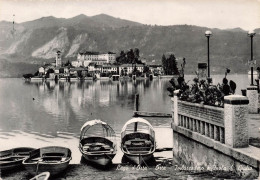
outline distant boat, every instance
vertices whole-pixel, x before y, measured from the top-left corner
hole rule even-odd
[[[22,161],[27,157],[29,156],[29,152],[36,149],[32,148],[26,147],[21,147],[19,148],[14,148],[9,150],[1,151],[0,154],[0,170],[2,171],[6,170],[10,170],[18,167],[22,165]]]
[[[50,147],[45,147],[38,149],[35,150],[30,153],[30,156],[23,161],[23,164],[25,168],[29,173],[33,175],[37,175],[40,173],[48,171],[52,176],[60,173],[66,169],[71,159],[72,159],[71,154],[71,150],[67,148],[58,146],[48,146]]]
[[[121,134],[121,149],[126,157],[133,162],[139,165],[140,165],[147,162],[148,161],[152,158],[156,148],[155,135],[154,129],[153,128],[151,124],[146,120],[142,118],[134,118],[130,120],[126,122],[126,123],[122,129]]]
[[[35,176],[36,177],[34,177],[29,180],[48,180],[50,176],[50,173],[48,172],[44,172],[40,174]]]
[[[97,164],[100,165],[105,166],[111,163],[117,151],[116,144],[115,133],[113,129],[106,123],[100,120],[93,120],[87,122],[82,126],[81,130],[79,146],[79,149],[83,156],[86,160]]]

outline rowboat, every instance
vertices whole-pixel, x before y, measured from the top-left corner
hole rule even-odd
[[[151,124],[146,120],[142,118],[133,118],[126,122],[126,123],[122,129],[121,134],[121,149],[124,154],[128,159],[136,164],[140,165],[147,162],[152,158],[156,148],[155,135],[154,129],[153,128]]]
[[[87,122],[82,126],[81,130],[79,146],[79,149],[82,154],[82,155],[87,161],[92,162],[98,165],[105,166],[111,163],[115,155],[117,150],[116,145],[115,133],[113,129],[106,123],[100,120],[92,120]]]
[[[29,173],[33,175],[37,175],[40,173],[48,171],[48,173],[49,171],[51,176],[56,175],[65,170],[67,167],[71,159],[72,159],[71,154],[71,150],[67,148],[58,146],[48,146],[50,147],[45,147],[37,149],[31,152],[30,151],[30,156],[23,161],[23,164],[25,168]]]
[[[22,161],[27,157],[29,156],[29,152],[36,149],[32,148],[26,147],[21,147],[19,148],[14,148],[9,150],[1,151],[0,154],[0,169],[1,171],[10,170],[18,167],[22,165]]]
[[[40,174],[35,176],[36,177],[34,177],[29,180],[48,180],[50,176],[50,173],[48,172],[44,172]]]

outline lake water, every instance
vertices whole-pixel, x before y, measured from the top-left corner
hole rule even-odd
[[[52,81],[43,82],[39,81],[33,82],[26,82],[22,79],[0,79],[0,150],[8,149],[14,147],[23,146],[40,147],[52,145],[61,145],[72,149],[73,157],[72,163],[79,163],[81,156],[78,147],[78,137],[80,133],[80,128],[86,121],[94,119],[100,119],[110,124],[117,134],[118,141],[120,141],[120,132],[125,122],[132,117],[134,106],[134,97],[136,93],[140,93],[140,110],[146,111],[170,113],[171,109],[171,102],[166,89],[169,85],[169,79],[139,80],[133,81],[110,81],[60,82],[56,83]],[[172,147],[172,138],[170,126],[171,119],[167,118],[154,118],[149,120],[156,130],[156,137],[159,148]],[[237,93],[241,94],[240,89],[245,89],[250,82],[247,75],[229,75],[227,79],[231,79],[237,83]],[[214,84],[222,81],[223,75],[212,76]],[[170,158],[171,152],[167,154],[161,153],[158,156]],[[195,76],[187,76],[184,77],[188,80],[192,80]],[[120,155],[116,155],[118,156],[114,162],[120,162]],[[122,152],[119,148],[117,152]]]

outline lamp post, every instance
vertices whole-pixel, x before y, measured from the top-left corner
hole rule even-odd
[[[251,61],[253,61],[253,37],[254,37],[256,33],[254,31],[250,31],[249,30],[248,35],[251,39]],[[253,63],[251,66],[251,85],[254,85],[253,80]]]
[[[212,32],[208,30],[208,31],[205,32],[205,36],[207,37],[208,47],[208,77],[210,77],[210,63],[209,50],[209,39],[212,34]]]

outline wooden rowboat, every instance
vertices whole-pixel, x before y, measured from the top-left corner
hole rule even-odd
[[[58,146],[48,146],[50,147],[45,147],[35,150],[30,153],[30,156],[23,161],[23,164],[25,168],[29,173],[33,175],[37,175],[40,173],[48,171],[48,173],[49,171],[51,176],[56,175],[65,170],[67,167],[71,159],[72,159],[71,154],[71,150],[67,148]]]
[[[152,126],[147,120],[140,118],[134,118],[130,120],[126,122],[126,123],[122,129],[121,134],[121,149],[126,157],[131,161],[135,163],[136,164],[140,165],[147,162],[152,158],[156,148],[155,135],[155,134],[154,130]]]
[[[48,172],[44,172],[40,174],[35,176],[36,177],[34,177],[29,180],[48,180],[50,176],[50,173]]]
[[[1,151],[0,154],[0,169],[1,171],[10,170],[18,167],[22,165],[22,161],[27,157],[29,156],[29,152],[36,149],[32,148],[26,147],[20,147],[18,148],[14,148],[9,150]]]
[[[111,163],[113,158],[116,154],[117,149],[116,148],[116,144],[115,133],[113,129],[106,123],[100,120],[94,120],[86,122],[83,126],[82,125],[81,132],[79,145],[79,149],[83,156],[86,160],[94,163],[100,165],[105,166]]]

